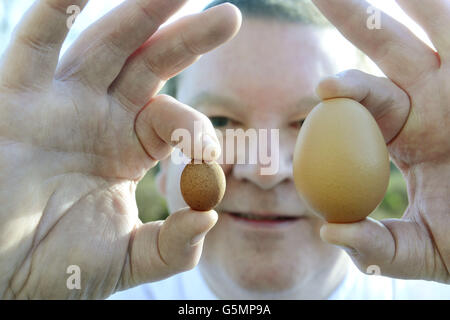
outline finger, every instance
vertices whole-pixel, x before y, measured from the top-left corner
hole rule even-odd
[[[181,7],[188,0],[128,0],[87,29],[67,52],[63,58],[57,72],[57,78],[62,80],[74,77],[80,79],[94,89],[106,90],[119,73],[129,56],[143,44],[159,27],[163,23]]]
[[[155,34],[137,53],[130,58],[110,89],[111,94],[124,103],[130,104],[129,108],[141,108],[160,88],[164,81],[175,75],[197,60],[201,55],[217,47],[233,37],[237,32],[240,26],[241,18],[239,10],[235,6],[228,4],[224,4],[210,9],[201,13],[186,17]]]
[[[5,53],[1,68],[1,80],[5,86],[19,87],[36,86],[36,84],[43,86],[50,83],[53,78],[62,44],[69,30],[67,23],[71,17],[70,14],[77,15],[86,4],[88,0],[39,0],[29,9],[16,29],[9,47]],[[73,11],[68,10],[71,6]]]
[[[348,70],[337,75],[323,79],[317,86],[316,91],[319,97],[323,100],[333,98],[350,98],[359,102],[367,107],[376,120],[387,143],[391,142],[399,133],[403,127],[408,117],[410,108],[410,101],[408,95],[394,83],[388,79],[367,74],[358,70]]]
[[[368,273],[376,267],[380,271],[382,275],[391,276],[397,278],[426,279],[427,275],[433,274],[433,268],[443,266],[432,266],[425,263],[430,260],[425,258],[420,254],[427,252],[432,245],[431,241],[427,241],[426,233],[418,227],[418,224],[411,221],[394,219],[377,221],[367,217],[364,221],[348,224],[327,224],[323,225],[320,231],[320,235],[323,240],[329,243],[342,247],[349,255],[362,272]]]
[[[137,115],[135,125],[135,132],[143,148],[152,159],[159,160],[166,158],[171,152],[173,146],[177,145],[182,137],[181,146],[185,155],[190,158],[195,159],[209,161],[215,160],[220,155],[221,149],[215,130],[209,118],[194,109],[179,102],[170,96],[164,95],[160,95],[151,100]]]
[[[204,238],[206,234],[215,224],[217,220],[217,213],[214,211],[202,212],[194,211],[190,209],[184,209],[170,215],[165,221],[152,222],[142,225],[136,230],[130,247],[129,258],[125,266],[121,281],[121,290],[144,283],[159,280],[180,272],[189,270],[196,266],[200,258],[202,250]]]
[[[450,28],[450,2],[447,0],[427,0],[425,5],[424,1],[417,0],[397,0],[398,3],[406,12],[410,16],[421,25],[429,36],[431,41],[438,51],[440,56],[444,61],[450,57],[450,39],[448,36],[448,31]]]
[[[334,1],[324,0],[312,0],[315,4],[330,21],[336,26],[338,30],[356,46],[368,55],[380,68],[389,78],[402,87],[406,89],[417,81],[422,73],[431,69],[435,69],[439,67],[439,61],[433,50],[420,40],[410,31],[404,26],[386,14],[381,13],[381,28],[377,29],[367,28],[369,15],[367,11],[370,5],[366,1],[344,0]]]

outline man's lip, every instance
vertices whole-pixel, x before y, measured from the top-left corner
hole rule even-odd
[[[294,222],[302,218],[302,216],[297,216],[278,214],[267,212],[249,213],[245,213],[229,211],[224,211],[234,219],[248,222],[259,223],[263,223],[276,224]]]
[[[278,217],[289,218],[300,218],[300,216],[298,215],[289,214],[285,213],[280,213],[265,211],[253,211],[245,212],[237,211],[223,210],[224,212],[237,215],[252,215],[262,217],[274,218]]]

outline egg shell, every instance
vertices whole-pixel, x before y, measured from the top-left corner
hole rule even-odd
[[[208,211],[214,208],[222,200],[226,187],[226,179],[222,168],[215,162],[205,162],[197,164],[192,161],[191,163],[187,164],[182,173],[180,181],[180,187],[182,195],[186,203],[193,209],[199,211]]]
[[[311,210],[329,222],[338,223],[347,223],[359,221],[363,219],[375,210],[384,197],[389,182],[390,170],[389,154],[382,134],[375,120],[367,109],[359,103],[353,100],[345,98],[338,98],[323,101],[310,112],[303,124],[298,136],[294,152],[293,174],[296,188],[301,198]]]

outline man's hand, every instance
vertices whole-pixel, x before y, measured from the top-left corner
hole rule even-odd
[[[236,34],[240,24],[240,12],[234,7],[227,4],[184,18],[165,28],[158,27],[187,1],[179,0],[129,0],[87,29],[58,63],[60,48],[67,34],[67,7],[74,4],[84,7],[86,0],[40,0],[30,9],[17,29],[1,62],[0,79],[0,298],[105,298],[113,293],[142,283],[161,279],[195,266],[200,256],[205,233],[213,226],[217,218],[215,211],[201,213],[186,209],[171,215],[167,220],[143,224],[139,221],[135,197],[136,185],[148,170],[172,152],[171,132],[178,128],[187,128],[199,146],[206,134],[209,145],[203,143],[203,148],[220,148],[212,124],[205,116],[167,96],[155,96],[166,80],[183,70],[201,55],[225,42]],[[70,290],[66,285],[70,265],[77,265],[81,271],[81,290]],[[194,137],[194,121],[203,121],[203,132]]]
[[[346,37],[375,61],[389,79],[378,78],[356,71],[347,72],[323,80],[316,90],[321,99],[337,97],[348,97],[360,101],[373,113],[385,137],[392,158],[406,179],[408,187],[409,205],[402,219],[391,219],[378,222],[370,218],[354,224],[325,224],[320,231],[324,240],[344,247],[361,270],[365,272],[368,265],[378,265],[383,275],[394,277],[424,279],[450,283],[450,88],[450,38],[448,34],[450,27],[450,2],[442,0],[397,0],[401,7],[425,29],[437,49],[437,53],[414,36],[409,30],[387,15],[382,16],[381,29],[369,30],[366,26],[368,2],[354,0],[313,0],[316,5]]]

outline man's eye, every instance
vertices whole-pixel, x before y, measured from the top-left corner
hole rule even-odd
[[[302,120],[296,121],[292,123],[291,122],[291,127],[295,128],[296,129],[300,129],[303,124],[305,120],[303,118]]]
[[[229,124],[230,120],[229,118],[220,116],[213,116],[215,117],[210,117],[210,119],[214,127],[223,127]]]

